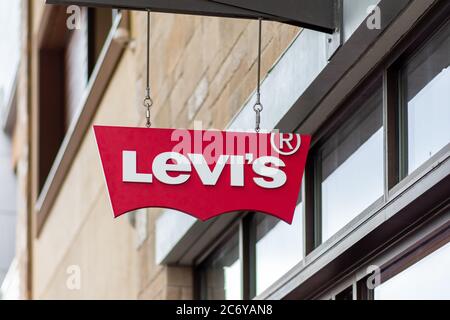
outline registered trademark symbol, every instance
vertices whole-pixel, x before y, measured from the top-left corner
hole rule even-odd
[[[301,145],[301,138],[300,134],[290,134],[292,133],[284,134],[278,134],[279,138],[279,148],[277,145],[275,139],[276,134],[272,132],[271,137],[271,143],[272,147],[275,151],[281,155],[289,156],[295,154],[299,149]],[[295,147],[293,147],[292,142],[294,140],[294,136],[296,139],[296,143]],[[286,148],[285,147],[284,148],[285,144],[290,151],[281,151]]]

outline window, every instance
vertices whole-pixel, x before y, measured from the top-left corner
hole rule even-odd
[[[425,299],[438,300],[446,300],[450,299],[450,243],[447,244],[397,275],[385,282],[375,289],[375,299],[380,300],[421,300]]]
[[[233,231],[231,236],[214,252],[210,255],[200,267],[200,298],[210,300],[235,300],[242,299],[242,294],[241,285],[242,281],[241,262],[239,255],[239,233],[237,229]]]
[[[81,102],[81,98],[87,85],[89,76],[88,71],[88,28],[84,27],[87,25],[87,9],[83,8],[81,11],[81,24],[84,26],[78,30],[74,30],[68,33],[64,51],[64,76],[65,110],[64,115],[65,119],[64,124],[64,132],[68,129],[76,113]]]
[[[39,37],[38,67],[39,71],[38,80],[38,112],[37,116],[38,140],[38,166],[37,187],[39,194],[42,190],[65,135],[79,109],[86,88],[94,66],[100,54],[112,25],[113,12],[109,9],[93,9],[81,8],[81,29],[68,30],[66,26],[67,13],[63,6],[53,6],[46,9],[49,13],[41,28]]]
[[[250,227],[241,221],[241,244],[244,253],[239,252],[242,269],[242,297],[258,297],[281,278],[288,279],[287,273],[300,262],[320,244],[325,242],[345,227],[356,227],[357,217],[371,209],[389,212],[393,216],[397,213],[403,214],[424,209],[422,219],[432,209],[419,198],[400,211],[392,212],[388,210],[401,210],[394,204],[400,196],[408,201],[404,186],[421,186],[425,182],[411,179],[402,180],[438,154],[450,150],[450,23],[448,19],[449,4],[442,4],[448,11],[442,11],[439,6],[434,9],[435,18],[420,21],[414,31],[405,36],[394,49],[353,92],[350,99],[331,117],[311,120],[306,127],[314,128],[313,147],[308,158],[304,196],[300,201],[292,227],[267,215],[249,214]],[[366,299],[405,299],[426,298],[450,299],[449,278],[450,249],[449,244],[414,264],[409,260],[409,268],[393,271],[382,285],[373,291],[371,275],[355,279],[350,287],[345,283],[339,283],[347,289],[337,292],[328,291],[328,296],[337,300]],[[385,249],[392,239],[390,225],[382,232],[374,247]],[[413,226],[418,220],[413,216],[410,223],[398,215],[392,221],[402,220],[399,235]],[[326,257],[329,248],[324,246],[315,252]],[[338,261],[330,266],[333,274],[342,266],[337,266]],[[324,280],[326,286],[340,277],[337,272],[332,280]],[[366,253],[361,252],[358,259],[367,259]],[[442,189],[438,191],[430,189],[430,193],[442,193]],[[355,226],[348,225],[354,220]],[[448,21],[443,26],[442,19]],[[314,294],[315,287],[309,293]]]
[[[65,50],[65,92],[66,96],[65,107],[65,126],[66,130],[70,125],[78,109],[82,96],[102,50],[112,25],[113,14],[111,9],[99,8],[82,8],[81,13],[81,23],[83,27],[78,30],[74,30],[69,33]]]
[[[260,294],[289,271],[303,259],[303,224],[304,219],[302,202],[297,207],[292,225],[289,225],[284,222],[270,216],[255,215],[256,235],[256,295]]]
[[[197,296],[202,299],[250,299],[262,293],[302,260],[304,256],[303,243],[303,225],[304,219],[302,202],[296,208],[294,219],[291,225],[269,215],[257,214],[248,214],[238,221],[239,228],[235,228],[231,236],[201,262],[197,268],[196,276],[198,283]]]
[[[401,68],[400,75],[402,86],[401,94],[403,117],[407,117],[404,121],[406,128],[406,138],[404,142],[407,156],[406,170],[402,175],[409,174],[415,170],[444,147],[450,142],[450,131],[449,127],[450,117],[450,23],[448,23],[432,38]]]
[[[88,70],[89,76],[92,75],[93,70],[98,59],[99,58],[105,42],[112,26],[114,16],[118,13],[114,10],[103,8],[88,8],[88,21],[87,23],[89,32],[88,33]]]
[[[319,206],[318,210],[321,214],[320,232],[323,243],[383,195],[384,185],[383,119],[382,102],[382,90],[379,89],[365,100],[355,112],[319,147],[316,159]]]

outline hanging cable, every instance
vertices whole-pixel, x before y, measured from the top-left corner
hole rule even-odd
[[[260,132],[261,114],[262,110],[263,112],[263,107],[261,103],[261,90],[260,86],[261,80],[261,60],[262,38],[262,18],[259,18],[258,23],[259,21],[258,43],[258,47],[257,70],[257,81],[256,98],[256,102],[253,108],[256,114],[256,123],[255,130],[258,134],[259,130]]]
[[[144,100],[144,106],[146,109],[146,127],[149,128],[151,127],[151,108],[153,104],[153,100],[151,99],[150,80],[150,43],[151,37],[150,39],[151,31],[151,14],[150,10],[147,10],[147,54],[146,77],[146,94]]]

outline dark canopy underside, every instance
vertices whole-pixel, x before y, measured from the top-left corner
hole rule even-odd
[[[255,19],[262,18],[266,20],[276,21],[290,24],[327,33],[331,33],[335,30],[336,20],[337,4],[339,0],[47,0],[47,4],[74,5],[97,7],[107,7],[119,9],[142,10],[148,10],[159,12],[212,16],[238,18],[251,19]]]

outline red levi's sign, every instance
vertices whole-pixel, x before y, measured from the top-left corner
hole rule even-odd
[[[290,224],[295,211],[311,137],[305,135],[293,134],[188,130],[94,126],[95,134],[113,210],[115,217],[140,208],[154,207],[175,209],[189,214],[204,221],[221,214],[239,211],[254,211],[272,215]]]

